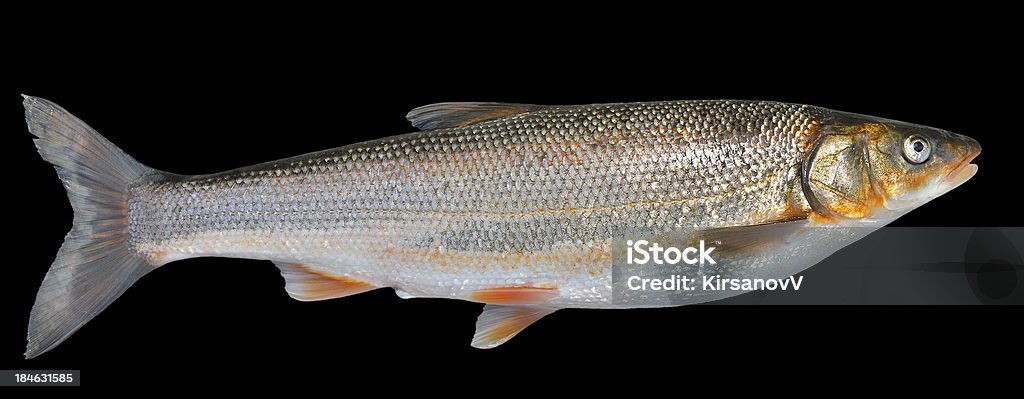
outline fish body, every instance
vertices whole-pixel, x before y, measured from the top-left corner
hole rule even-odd
[[[442,103],[419,108],[408,114],[414,125],[425,130],[210,175],[184,176],[157,171],[139,164],[58,106],[41,99],[26,97],[27,120],[43,157],[56,165],[76,212],[76,221],[40,291],[29,327],[29,357],[54,347],[148,271],[175,260],[203,256],[272,260],[282,271],[288,292],[297,300],[326,300],[389,286],[401,296],[462,299],[488,304],[478,322],[474,347],[498,346],[541,317],[561,308],[631,308],[697,303],[735,295],[743,291],[695,292],[662,300],[617,288],[616,268],[621,266],[622,243],[639,237],[674,236],[685,242],[715,242],[732,263],[694,266],[687,274],[743,277],[785,277],[801,271],[891,220],[968,180],[977,168],[968,162],[981,151],[976,141],[941,130],[805,105],[758,101],[686,101],[565,106],[483,103]],[[82,272],[102,268],[116,270],[115,279]],[[86,318],[70,310],[93,310]]]

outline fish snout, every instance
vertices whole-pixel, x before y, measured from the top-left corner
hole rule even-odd
[[[961,158],[963,159],[965,164],[971,161],[979,155],[982,149],[978,141],[969,137],[961,135],[957,135],[957,139],[959,140],[958,151]]]
[[[945,191],[947,191],[965,182],[975,175],[978,169],[977,165],[970,163],[981,153],[981,148],[980,143],[976,140],[967,136],[953,133],[948,133],[951,135],[950,144],[950,154],[949,158],[953,166],[949,172],[941,179],[941,185]]]

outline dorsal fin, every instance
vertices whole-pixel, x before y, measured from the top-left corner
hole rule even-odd
[[[544,108],[543,106],[526,104],[485,102],[446,102],[426,105],[411,110],[406,116],[413,126],[421,130],[427,130],[465,126],[485,121],[512,115],[534,111]]]

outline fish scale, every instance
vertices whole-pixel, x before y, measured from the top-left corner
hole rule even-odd
[[[158,263],[191,256],[211,255],[300,262],[331,273],[361,279],[377,286],[397,286],[412,295],[465,298],[471,291],[496,284],[548,284],[561,288],[558,304],[597,306],[611,302],[609,240],[639,231],[758,224],[777,220],[800,194],[798,176],[786,173],[799,166],[823,114],[814,107],[766,102],[696,101],[556,107],[462,127],[434,130],[358,144],[213,175],[152,179],[133,186],[128,217],[132,245]],[[603,263],[581,264],[594,257]]]

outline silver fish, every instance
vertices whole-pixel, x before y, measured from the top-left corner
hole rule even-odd
[[[151,270],[178,259],[211,256],[271,260],[280,268],[288,294],[302,301],[332,299],[390,286],[403,298],[430,297],[459,299],[485,303],[472,344],[482,349],[497,346],[546,315],[563,308],[610,308],[664,306],[702,302],[738,294],[743,291],[685,294],[668,301],[616,290],[617,243],[632,237],[667,234],[719,243],[718,253],[740,259],[727,267],[703,265],[691,273],[736,276],[785,277],[807,268],[858,238],[972,178],[978,167],[970,162],[981,151],[977,141],[938,129],[804,105],[758,101],[687,101],[563,106],[487,103],[442,103],[417,108],[407,115],[413,125],[425,131],[381,139],[210,175],[184,176],[154,170],[134,160],[77,118],[48,100],[25,96],[26,121],[42,157],[56,167],[74,210],[74,223],[43,282],[31,313],[26,357],[35,357],[55,347]]]

